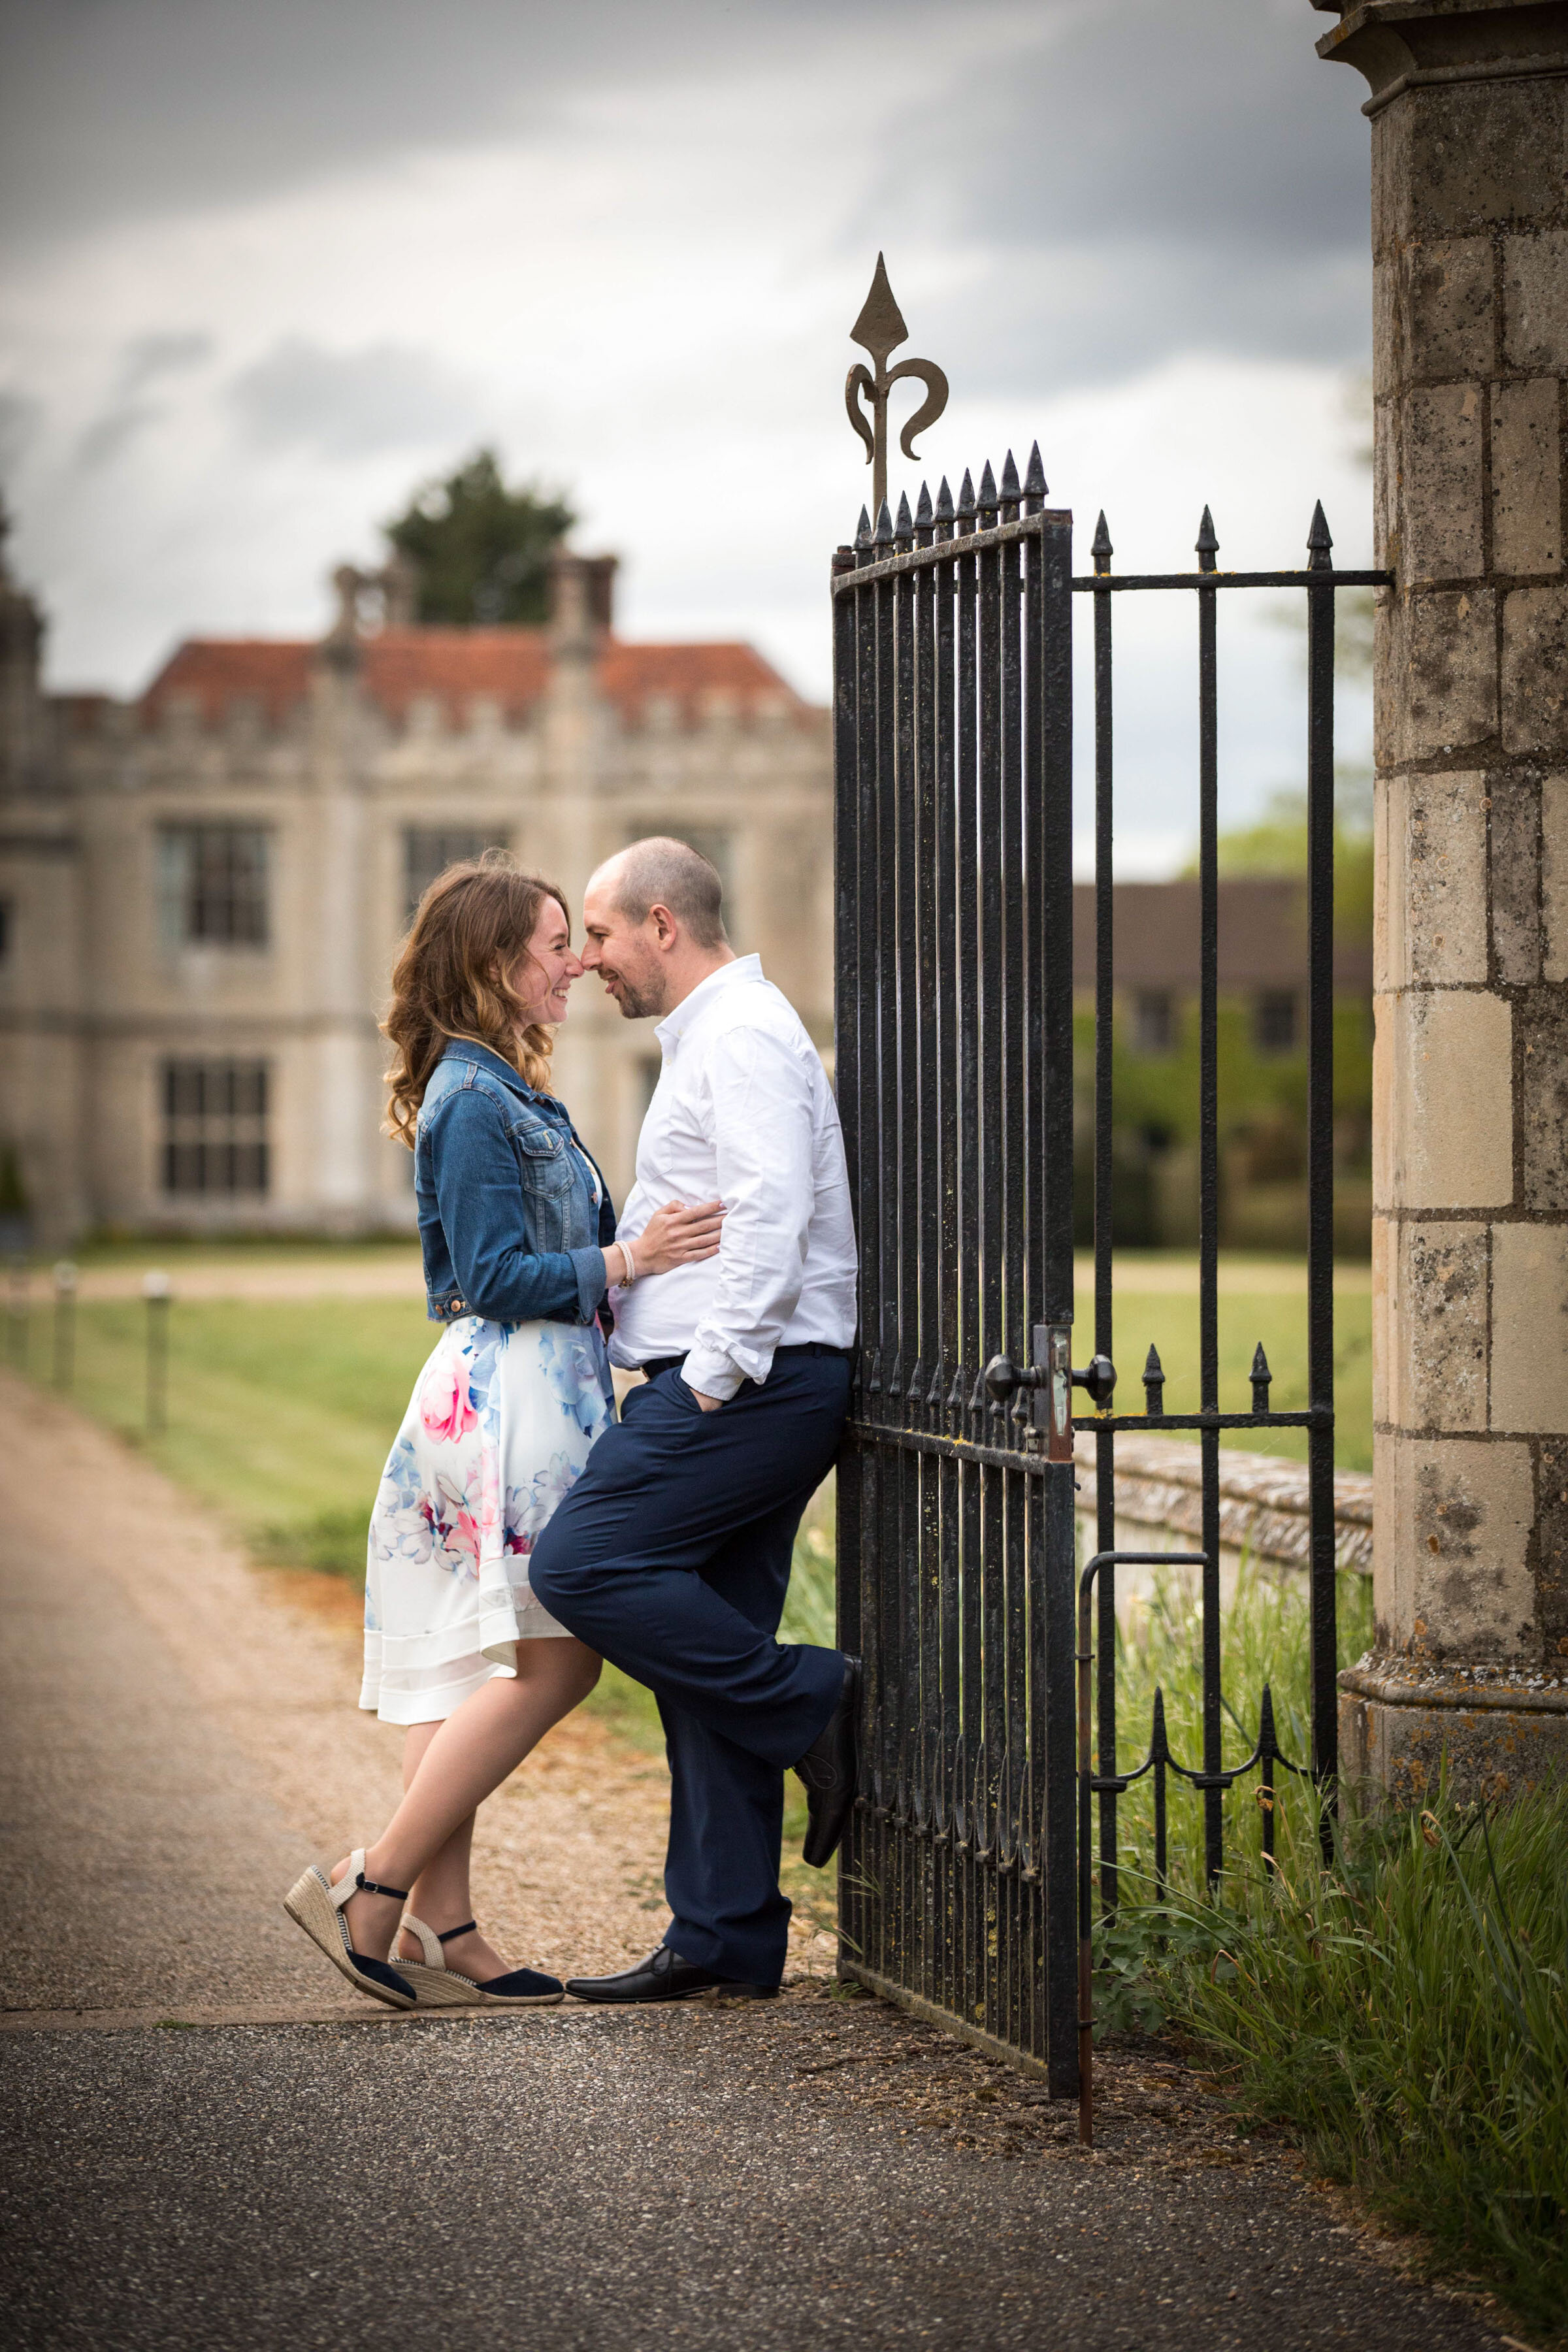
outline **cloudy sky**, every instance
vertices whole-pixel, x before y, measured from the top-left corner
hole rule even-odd
[[[1312,55],[1324,18],[1289,0],[0,0],[0,479],[16,517],[15,568],[47,602],[54,682],[136,690],[182,635],[319,631],[331,563],[378,553],[377,526],[419,481],[489,440],[512,471],[568,488],[583,517],[578,543],[623,555],[621,625],[629,635],[749,635],[808,693],[826,690],[826,557],[852,530],[868,476],[841,405],[849,328],[883,248],[911,341],[948,371],[953,398],[921,450],[933,479],[1039,438],[1054,502],[1075,509],[1083,569],[1097,509],[1107,509],[1120,567],[1184,565],[1206,499],[1227,565],[1297,562],[1314,497],[1324,499],[1342,562],[1369,561],[1370,497],[1354,403],[1368,344],[1367,142],[1359,78]],[[1128,856],[1155,867],[1190,832],[1191,606],[1134,615],[1122,599],[1121,729]],[[1289,630],[1226,610],[1225,794],[1233,814],[1299,772],[1300,657]],[[1350,697],[1343,726],[1352,745],[1365,721]]]

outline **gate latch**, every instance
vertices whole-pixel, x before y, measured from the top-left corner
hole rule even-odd
[[[1083,1387],[1098,1410],[1107,1405],[1116,1385],[1116,1369],[1110,1359],[1097,1353],[1084,1369],[1070,1366],[1070,1324],[1035,1326],[1031,1364],[1020,1368],[1004,1354],[991,1359],[983,1375],[987,1392],[997,1404],[1005,1407],[1019,1389],[1034,1390],[1034,1425],[1047,1433],[1048,1460],[1072,1460],[1070,1387]]]

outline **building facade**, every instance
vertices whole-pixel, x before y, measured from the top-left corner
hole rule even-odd
[[[640,834],[676,832],[710,855],[724,875],[730,936],[788,992],[826,1053],[832,1024],[831,757],[826,712],[806,705],[749,646],[627,644],[612,630],[613,558],[557,557],[548,626],[453,629],[406,625],[383,583],[340,572],[338,619],[323,641],[187,641],[137,700],[45,694],[40,682],[41,614],[5,574],[0,553],[0,1177],[42,1248],[88,1231],[359,1233],[407,1229],[413,1215],[411,1158],[384,1136],[385,1043],[378,1034],[394,957],[421,889],[450,860],[500,843],[561,884],[574,910],[595,865]],[[659,1055],[649,1023],[626,1024],[591,977],[579,983],[556,1053],[558,1085],[621,1194]]]
[[[1217,880],[1216,1058],[1220,1241],[1226,1248],[1298,1252],[1306,1249],[1308,937],[1306,881],[1286,876],[1234,876]],[[1200,887],[1195,878],[1113,885],[1114,937],[1112,1198],[1113,1234],[1122,1247],[1195,1247],[1198,1229]],[[1352,919],[1337,923],[1333,961],[1335,1247],[1342,1255],[1367,1255],[1371,1241],[1372,947],[1369,927]],[[1095,911],[1093,887],[1079,884],[1074,893],[1076,1161],[1075,1219],[1081,1245],[1092,1241],[1094,1214]]]

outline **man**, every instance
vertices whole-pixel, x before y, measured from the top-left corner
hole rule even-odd
[[[575,1997],[595,2001],[667,2000],[702,1991],[765,1998],[782,1979],[790,1906],[778,1888],[784,1769],[794,1766],[806,1784],[811,1818],[805,1857],[820,1867],[836,1851],[854,1797],[858,1664],[836,1651],[775,1642],[802,1510],[832,1463],[847,1403],[856,1313],[854,1235],[840,1127],[823,1066],[800,1020],[752,956],[738,960],[726,939],[718,872],[685,843],[658,837],[636,843],[593,875],[584,899],[584,967],[598,971],[626,1019],[658,1016],[663,1069],[639,1138],[636,1181],[616,1233],[629,1246],[664,1202],[721,1200],[726,1212],[718,1257],[616,1292],[614,1360],[646,1372],[530,1557],[531,1590],[566,1628],[656,1693],[673,1779],[665,1890],[673,1916],[663,1947],[620,1977],[568,1981]]]

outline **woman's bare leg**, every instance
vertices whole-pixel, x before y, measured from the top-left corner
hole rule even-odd
[[[518,1643],[516,1678],[497,1676],[479,1688],[444,1723],[413,1727],[405,1745],[405,1794],[392,1822],[375,1844],[366,1849],[365,1875],[384,1885],[408,1887],[417,1913],[437,1928],[468,1916],[468,1859],[476,1809],[531,1751],[546,1731],[587,1696],[598,1679],[601,1659],[573,1637],[554,1637]],[[360,1892],[344,1907],[353,1948],[378,1958],[386,1957],[403,1906],[392,1897]],[[447,1949],[460,1973],[500,1973],[504,1964],[476,1937]],[[448,1921],[442,1916],[458,1888],[462,1895]],[[331,1873],[335,1884],[347,1863]]]

